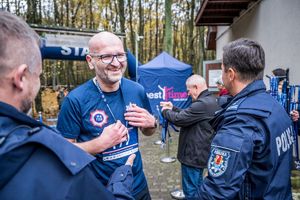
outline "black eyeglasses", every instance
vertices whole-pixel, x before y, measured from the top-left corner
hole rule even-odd
[[[119,61],[117,62],[125,62],[127,59],[126,53],[120,53],[118,54],[106,54],[100,55],[94,54],[90,54],[91,57],[95,57],[102,61],[102,63],[107,64],[108,64],[112,63],[114,58],[115,58]]]

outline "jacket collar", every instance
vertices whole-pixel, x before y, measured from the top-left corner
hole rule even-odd
[[[20,122],[22,122],[22,124],[25,124],[32,127],[42,126],[46,126],[40,122],[37,121],[23,113],[19,111],[14,107],[6,103],[0,101],[0,116],[5,116],[10,118],[13,120]]]
[[[201,97],[202,98],[206,96],[209,96],[211,94],[208,90],[208,89],[204,90],[199,94],[199,95],[197,99],[198,101]]]
[[[247,96],[251,96],[257,93],[265,92],[266,90],[265,84],[264,84],[262,80],[257,80],[255,81],[254,81],[249,84],[239,93],[233,98],[233,101],[235,101],[239,99],[243,98]]]
[[[72,174],[75,174],[79,172],[95,158],[64,139],[60,136],[54,130],[50,128],[53,131],[49,131],[49,127],[37,121],[23,113],[18,110],[12,106],[3,102],[0,102],[0,117],[4,116],[6,118],[11,121],[0,120],[0,127],[2,127],[3,123],[7,125],[8,124],[14,126],[9,122],[14,122],[18,123],[22,125],[26,125],[31,127],[32,132],[29,135],[28,128],[23,128],[23,126],[18,129],[18,134],[13,134],[9,136],[11,140],[7,140],[1,146],[0,151],[0,155],[9,152],[13,149],[26,143],[32,142],[35,143],[39,143],[51,150],[61,161]],[[8,165],[16,165],[15,167],[16,171],[23,163],[18,163],[14,161],[14,163],[7,164],[5,167]],[[0,136],[2,130],[7,132],[7,127],[3,127],[0,131]],[[2,162],[9,162],[9,160],[0,160]],[[16,172],[14,171],[10,173],[12,175]],[[1,174],[0,176],[0,180],[2,180]],[[10,179],[9,175],[6,179]],[[23,157],[27,155],[22,154]],[[32,151],[28,151],[29,154]],[[38,132],[40,134],[35,134]]]
[[[227,102],[225,109],[232,105],[234,103],[243,98],[247,96],[251,96],[258,93],[265,92],[266,90],[266,88],[262,80],[257,80],[255,81],[254,81],[249,84],[241,91],[235,96],[230,99],[230,102]]]
[[[216,113],[214,118],[209,122],[216,131],[218,126],[219,125],[221,120],[223,119],[223,115],[227,109],[228,108],[239,101],[241,102],[243,98],[248,97],[246,96],[251,96],[258,93],[265,92],[266,90],[266,88],[262,80],[256,80],[247,85],[242,91],[235,96],[233,97],[228,98],[228,101],[221,107],[224,108]]]

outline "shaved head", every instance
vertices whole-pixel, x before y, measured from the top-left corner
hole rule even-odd
[[[4,11],[0,11],[0,42],[1,46],[0,51],[0,76],[3,76],[16,67],[22,64],[25,64],[29,66],[29,70],[32,71],[37,62],[41,62],[41,57],[39,49],[39,36],[22,20],[16,16],[13,15],[8,12]]]
[[[114,34],[110,32],[100,32],[92,37],[89,41],[88,45],[90,53],[96,53],[100,51],[104,46],[109,45],[121,45],[123,48],[123,44],[120,38]]]
[[[42,69],[42,61],[39,46],[39,37],[34,30],[30,28],[24,20],[6,11],[0,11],[0,84],[0,101],[4,102],[13,106],[22,112],[27,113],[30,109],[33,101],[40,88],[40,76]]]

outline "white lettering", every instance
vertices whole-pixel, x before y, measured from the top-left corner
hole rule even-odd
[[[79,56],[79,48],[77,47],[75,47],[75,51],[74,54],[75,56]]]
[[[63,46],[61,48],[63,49],[61,51],[62,55],[70,55],[72,53],[72,49],[68,47]]]
[[[276,137],[277,151],[279,157],[280,155],[281,142],[280,137]]]
[[[84,47],[81,53],[81,56],[86,56],[89,52],[88,48]]]
[[[118,159],[132,154],[138,152],[138,148],[133,148],[135,149],[132,149],[128,151],[118,154],[110,156],[105,156],[103,157],[103,161],[109,161]]]
[[[162,92],[158,92],[154,93],[148,92],[150,93],[146,93],[148,98],[151,99],[162,99]]]
[[[61,54],[67,56],[72,55],[70,54],[74,53],[74,56],[86,56],[89,52],[88,48],[82,48],[82,52],[81,49],[78,47],[74,47],[74,48],[63,46],[62,47]]]
[[[289,140],[289,145],[292,145],[293,143],[293,131],[292,133],[291,129],[287,129],[286,133],[287,131],[288,142]]]
[[[278,136],[275,138],[276,142],[278,156],[285,152],[289,149],[290,149],[292,144],[293,144],[293,130],[291,126],[288,128],[283,132],[282,132],[280,136]]]
[[[285,132],[284,131],[281,135],[282,144],[282,148],[283,152],[286,152],[287,150],[287,146],[288,146]]]

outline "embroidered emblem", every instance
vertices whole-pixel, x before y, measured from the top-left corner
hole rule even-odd
[[[211,176],[216,177],[217,177],[223,174],[226,170],[228,166],[228,162],[230,157],[230,152],[221,149],[215,148],[211,151],[211,154],[208,163],[208,170]]]
[[[90,113],[90,121],[93,125],[94,126],[100,127],[100,128],[108,122],[108,117],[106,113],[102,110],[96,110]]]

